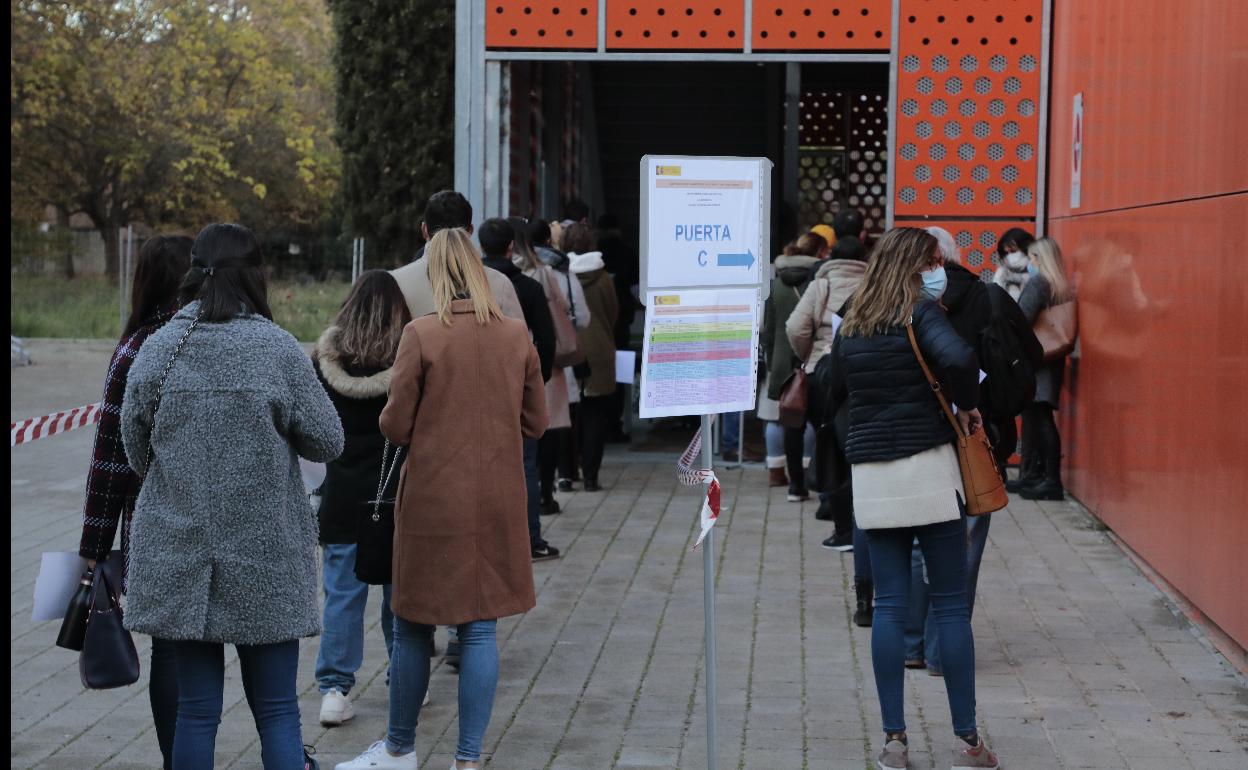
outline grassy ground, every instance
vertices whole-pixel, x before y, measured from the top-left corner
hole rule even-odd
[[[91,338],[117,338],[120,332],[118,291],[116,285],[102,277],[84,276],[69,280],[56,276],[12,274],[11,279],[11,333],[20,337]],[[304,286],[291,282],[274,281],[269,287],[269,299],[276,321],[302,341],[315,341],[328,324],[346,296],[349,286],[346,282],[317,283]]]

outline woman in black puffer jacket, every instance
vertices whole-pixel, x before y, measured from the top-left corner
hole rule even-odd
[[[314,366],[342,422],[346,442],[342,454],[327,465],[319,509],[320,537],[323,554],[322,574],[324,595],[323,630],[314,673],[323,699],[319,719],[324,726],[336,726],[354,717],[349,697],[363,654],[364,615],[369,586],[357,578],[357,535],[360,516],[368,514],[365,503],[377,497],[385,440],[379,428],[379,417],[387,402],[392,367],[404,326],[412,319],[398,284],[388,272],[374,269],[360,276],[331,327],[320,337],[314,355]],[[388,653],[392,643],[392,617],[390,613],[390,584],[385,581],[380,619]],[[400,475],[396,468],[383,497],[393,499]]]
[[[903,709],[905,627],[909,616],[911,545],[917,537],[928,567],[934,623],[938,631],[955,736],[952,765],[956,768],[998,768],[997,759],[978,736],[975,711],[974,652],[966,594],[966,544],[961,476],[953,443],[956,436],[923,372],[911,342],[910,332],[968,433],[980,429],[978,371],[975,350],[955,331],[938,302],[948,284],[937,240],[927,232],[909,227],[890,230],[878,243],[834,345],[833,404],[848,400],[848,430],[844,454],[852,469],[855,519],[866,535],[875,583],[875,607],[871,649],[886,738],[878,763],[882,768],[905,768],[908,754]]]

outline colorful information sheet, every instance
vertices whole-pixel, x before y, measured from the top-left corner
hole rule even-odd
[[[709,414],[752,410],[755,404],[760,296],[757,289],[674,290],[650,292],[647,299],[641,380],[640,414],[642,418]]]

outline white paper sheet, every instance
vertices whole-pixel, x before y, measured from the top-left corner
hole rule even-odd
[[[616,379],[617,383],[632,385],[634,380],[636,361],[636,352],[632,350],[617,350],[615,359]]]
[[[32,615],[32,622],[39,622],[63,619],[69,601],[79,584],[82,575],[86,568],[86,562],[75,552],[46,552],[42,554],[39,574],[36,579]]]
[[[316,463],[300,458],[299,462],[306,491],[309,495],[323,483],[326,473],[326,466],[322,463]]]

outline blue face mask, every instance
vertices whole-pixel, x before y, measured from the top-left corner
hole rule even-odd
[[[1027,271],[1030,276],[1035,276],[1038,272],[1035,262],[1029,262],[1027,266]]]
[[[943,265],[929,270],[920,272],[919,275],[923,283],[921,291],[924,296],[938,302],[945,292],[947,285],[947,277]]]

